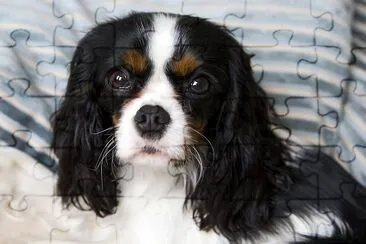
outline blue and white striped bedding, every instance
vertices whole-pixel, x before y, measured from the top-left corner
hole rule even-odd
[[[118,1],[109,0],[105,1],[92,0],[88,1],[64,0],[32,1],[13,0],[1,4],[0,49],[0,150],[17,149],[21,153],[26,154],[55,171],[57,170],[57,160],[49,149],[49,143],[52,135],[49,120],[50,115],[55,111],[66,86],[68,64],[77,42],[93,25],[114,16],[123,16],[132,10],[139,11],[164,11],[201,16],[227,26],[234,34],[248,52],[255,54],[252,63],[257,81],[268,93],[279,116],[278,120],[289,129],[278,128],[278,134],[300,139],[301,143],[320,145],[322,150],[332,155],[360,181],[366,185],[366,40],[366,0],[238,0],[228,1],[224,0],[208,1],[174,0],[138,1],[134,0]]]

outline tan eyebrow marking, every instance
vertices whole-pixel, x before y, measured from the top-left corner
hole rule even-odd
[[[185,54],[180,60],[174,61],[173,62],[172,66],[172,70],[175,74],[180,76],[184,76],[192,72],[199,66],[200,66],[201,62],[194,57],[194,56],[190,54]]]
[[[127,50],[126,52],[122,54],[121,59],[123,64],[128,65],[132,70],[132,72],[137,73],[141,73],[145,71],[146,69],[146,57],[139,51],[135,49],[130,49],[132,50]]]
[[[116,126],[118,124],[120,117],[117,113],[116,113],[112,115],[112,121],[114,126]]]

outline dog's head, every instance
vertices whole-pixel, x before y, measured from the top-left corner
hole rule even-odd
[[[253,81],[249,56],[225,28],[216,25],[200,18],[159,13],[134,13],[122,19],[118,19],[95,27],[80,41],[72,60],[70,76],[64,100],[54,118],[54,135],[53,146],[59,158],[59,172],[58,189],[65,203],[79,205],[80,196],[100,216],[111,214],[117,204],[117,165],[132,164],[147,164],[151,167],[164,167],[169,164],[188,169],[187,194],[187,205],[193,208],[196,219],[201,228],[218,230],[233,240],[241,230],[249,230],[264,222],[270,214],[269,198],[274,184],[278,184],[277,171],[283,164],[283,144],[274,135],[269,126],[268,106],[264,91]]]

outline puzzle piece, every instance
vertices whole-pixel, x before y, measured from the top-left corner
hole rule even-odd
[[[61,215],[56,218],[62,223],[62,225],[52,229],[49,233],[50,244],[57,243],[83,243],[87,244],[92,243],[118,244],[118,238],[116,226],[112,224],[106,225],[100,225],[100,222],[94,213],[89,211],[78,211],[73,208],[68,211],[64,211],[66,215]],[[58,213],[59,215],[62,211]]]
[[[351,72],[352,76],[355,81],[356,85],[357,86],[355,92],[354,90],[354,94],[359,96],[361,97],[366,96],[366,78],[365,80],[366,74],[366,42],[365,40],[364,47],[357,47],[352,50],[352,53],[354,62],[352,66],[351,67]]]
[[[294,141],[305,147],[312,145],[319,145],[320,136],[320,132],[321,128],[325,126],[328,128],[335,128],[337,125],[337,117],[333,114],[322,114],[318,113],[318,102],[313,98],[302,98],[290,97],[284,100],[288,110],[286,111],[285,116],[280,116],[275,119],[276,123],[285,126],[287,128],[291,128],[289,139]]]
[[[298,200],[294,199],[287,202],[288,210],[290,214],[288,218],[293,222],[293,227],[295,231],[292,235],[292,238],[297,241],[303,241],[305,236],[314,236],[315,239],[331,235],[333,231],[332,219],[327,212],[319,212],[315,214],[311,215],[304,215],[304,219],[299,216],[292,213],[293,209],[296,209],[302,204],[303,200],[299,199]],[[311,225],[308,223],[318,223],[315,225]],[[311,198],[307,200],[312,200]],[[316,199],[313,200],[316,201]]]
[[[16,41],[13,36],[14,31],[25,31],[29,33],[28,45],[35,47],[49,47],[54,45],[55,31],[56,33],[58,28],[67,28],[72,23],[62,16],[55,17],[54,15],[53,0],[46,0],[41,2],[36,0],[30,0],[26,2],[20,1],[13,1],[4,6],[4,4],[0,10],[0,16],[2,16],[2,24],[4,28],[1,28],[0,33],[0,47],[12,47],[15,45]],[[40,29],[40,15],[43,23],[48,23],[43,25]],[[28,15],[19,14],[19,12],[23,12],[26,11]],[[8,60],[7,58],[2,61]],[[5,57],[11,57],[10,55]]]
[[[38,114],[33,114],[33,111],[47,112],[51,110],[48,106],[49,102],[47,98],[37,98],[35,103],[33,98],[25,95],[25,91],[29,88],[29,81],[25,80],[14,80],[9,83],[9,87],[13,90],[13,96],[4,97],[4,98],[0,100],[0,108],[4,112],[0,114],[2,121],[1,125],[6,127],[8,131],[0,128],[3,140],[0,144],[2,147],[7,146],[13,146],[28,153],[43,162],[51,166],[55,164],[53,159],[49,158],[50,151],[49,148],[49,142],[51,137],[51,133],[45,129],[50,127],[48,120]],[[25,131],[29,135],[20,134],[16,131]],[[34,148],[40,149],[38,153],[34,149]],[[27,146],[32,145],[32,148]]]
[[[17,202],[11,197],[7,198],[7,199],[0,197],[0,225],[2,228],[2,234],[7,233],[6,236],[0,234],[0,243],[14,243],[37,242],[49,243],[49,233],[52,229],[46,220],[49,215],[45,212],[51,211],[52,203],[52,198],[48,199],[43,197],[30,196],[26,199],[22,199]],[[39,212],[35,213],[34,204],[38,204],[42,202],[43,213]],[[28,228],[33,225],[37,225],[38,228]],[[56,220],[53,224],[57,224]]]
[[[29,43],[31,34],[27,31],[23,30],[16,30],[11,33],[11,36],[15,42],[15,45],[8,47],[4,47],[0,48],[0,55],[6,57],[12,57],[15,55],[16,58],[5,59],[6,73],[3,78],[1,83],[1,87],[9,91],[10,86],[15,86],[18,84],[10,81],[19,80],[23,80],[27,82],[26,87],[22,85],[24,89],[24,94],[30,97],[36,97],[37,99],[40,97],[52,97],[49,91],[53,91],[54,83],[45,81],[35,72],[34,72],[41,57],[40,54],[46,54],[41,58],[45,58],[49,54],[54,52],[54,47],[50,46],[42,47],[30,46]],[[51,106],[52,102],[45,102],[50,106]],[[32,103],[36,103],[36,99]],[[43,105],[45,103],[38,103]],[[17,87],[11,87],[15,89]]]
[[[282,26],[279,29],[293,31],[294,33],[290,44],[298,46],[311,46],[315,45],[314,37],[311,35],[305,35],[300,30],[306,26],[307,30],[311,30],[314,32],[318,29],[322,29],[327,31],[331,30],[332,24],[332,16],[328,13],[313,15],[313,12],[319,12],[319,8],[315,10],[311,0],[300,0],[293,1],[283,0],[274,2],[269,0],[262,0],[258,1],[252,0],[246,0],[244,7],[229,14],[225,17],[224,24],[237,36],[242,37],[241,43],[245,47],[272,47],[277,45],[276,41],[271,34],[278,30],[278,26]],[[301,23],[301,26],[293,25],[294,21],[291,15],[285,14],[289,11],[296,11],[296,22]],[[269,16],[265,14],[267,9],[271,9],[271,15]],[[233,24],[229,23],[232,22],[235,27],[229,27]],[[283,4],[286,4],[286,8],[282,7]]]
[[[22,30],[17,30],[12,32],[10,36],[15,41],[13,45],[6,47],[0,47],[0,55],[4,57],[10,57],[14,56],[23,57],[22,55],[27,53],[25,50],[28,48],[26,43],[29,38],[30,34],[28,31]],[[14,73],[17,77],[27,77],[29,71],[35,68],[31,66],[25,66],[19,65],[16,59],[8,59],[4,59],[4,67],[8,67],[7,68],[2,75],[1,84],[1,91],[8,91],[5,93],[9,93],[8,84],[8,82],[14,79]],[[24,64],[29,65],[29,63],[34,63],[35,61]],[[24,78],[22,79],[28,79]]]
[[[318,16],[322,14],[322,13],[326,13],[332,16],[331,24],[329,29],[317,28],[314,32],[314,40],[316,46],[330,47],[334,47],[339,49],[339,54],[337,58],[340,62],[344,63],[348,63],[350,59],[350,55],[352,39],[353,37],[350,31],[349,25],[352,23],[353,11],[355,7],[353,1],[341,1],[335,2],[330,0],[320,1],[315,1],[311,1],[313,14]],[[331,6],[331,9],[328,7]]]
[[[37,160],[48,167],[52,170],[55,170],[57,167],[54,156],[46,142],[42,138],[38,137],[36,133],[33,134],[31,131],[25,129],[21,130],[13,130],[15,131],[11,134],[4,130],[0,130],[2,134],[2,140],[0,145],[0,149],[6,150],[8,147],[10,151],[10,149],[15,148]],[[8,120],[2,122],[7,122],[11,125],[12,121]],[[44,146],[41,146],[43,142]]]
[[[229,5],[226,0],[217,0],[211,1],[207,0],[203,1],[186,0],[182,1],[182,7],[181,14],[185,14],[189,15],[198,16],[204,18],[206,18],[211,21],[221,25],[225,24],[228,28],[233,24],[238,24],[230,20],[226,20],[228,15],[239,10],[240,12],[245,13],[246,5],[247,0],[231,0]],[[202,8],[206,10],[197,15],[197,8]]]
[[[53,4],[55,11],[55,16],[66,16],[70,19],[72,24],[66,28],[59,28],[55,34],[55,46],[63,46],[76,47],[77,43],[96,23],[96,16],[99,8],[103,7],[108,9],[112,9],[114,4],[114,0],[109,0],[101,2],[96,0],[88,1],[83,1],[75,2],[77,1],[57,0],[53,0]]]
[[[41,83],[40,76],[35,71],[36,65],[39,60],[38,54],[52,51],[54,47],[36,47],[27,45],[30,38],[30,32],[20,30],[12,32],[11,36],[16,42],[13,47],[0,48],[1,55],[11,56],[15,54],[20,59],[6,59],[8,69],[1,84],[4,96],[1,97],[0,101],[1,115],[2,121],[0,130],[2,135],[2,141],[0,144],[2,147],[11,146],[23,151],[35,158],[51,167],[55,167],[55,161],[50,156],[49,142],[51,138],[49,119],[41,115],[46,114],[51,114],[54,110],[54,99],[50,93],[53,89],[55,83]],[[20,131],[26,131],[28,135],[21,134]],[[39,111],[35,115],[34,111]]]
[[[319,98],[319,111],[321,114],[332,113],[338,118],[336,120],[337,126],[333,127],[322,127],[320,130],[320,145],[328,147],[329,148],[325,152],[329,153],[329,150],[332,146],[340,148],[340,153],[334,155],[342,162],[341,164],[349,169],[357,179],[361,179],[362,175],[366,175],[366,171],[362,170],[363,166],[359,162],[364,162],[363,157],[357,158],[361,161],[355,161],[357,152],[359,147],[365,147],[366,143],[365,135],[356,131],[366,129],[361,117],[356,111],[361,112],[365,109],[362,104],[366,104],[366,96],[361,96],[357,95],[357,83],[353,81],[349,82],[342,82],[342,91],[338,97],[325,97]],[[341,111],[341,113],[336,113],[336,111]]]
[[[68,78],[68,71],[69,63],[75,50],[75,47],[60,47],[55,49],[54,56],[52,60],[48,61],[43,60],[43,61],[38,62],[36,69],[38,74],[43,77],[43,82],[47,84],[55,84],[54,89],[54,96],[62,96],[65,92],[67,82]],[[60,104],[57,100],[55,104]]]
[[[38,162],[15,148],[7,148],[0,148],[0,153],[2,157],[0,168],[0,176],[2,180],[0,182],[0,225],[3,233],[0,237],[0,243],[20,243],[28,241],[48,241],[48,235],[52,225],[57,226],[58,222],[51,218],[52,212],[54,188],[54,178],[50,177],[52,173],[48,169],[43,166],[43,172],[39,170],[37,175],[34,174],[34,167],[39,164]],[[39,228],[29,228],[36,225]],[[2,235],[7,232],[6,236]]]
[[[115,17],[118,16],[124,16],[128,14],[132,11],[145,12],[164,12],[179,13],[183,13],[184,3],[186,1],[178,0],[167,0],[145,1],[137,5],[135,0],[124,0],[123,3],[118,1],[114,1],[114,4],[112,8],[108,7],[109,8],[103,7],[99,8],[95,13],[95,19],[97,23],[100,23]]]
[[[262,74],[257,74],[257,77],[261,77],[259,84],[267,91],[269,96],[275,100],[274,108],[279,115],[284,116],[289,113],[288,108],[285,103],[289,97],[287,93],[291,93],[291,97],[312,98],[316,96],[317,88],[315,79],[310,78],[306,80],[297,74],[299,60],[315,58],[315,47],[296,47],[290,46],[290,41],[293,36],[292,31],[274,31],[273,36],[278,45],[270,48],[261,48],[259,47],[247,48],[245,49],[251,53],[255,54],[252,60],[252,64],[259,66],[264,70]],[[286,64],[278,62],[272,62],[279,56],[284,57]],[[254,69],[256,74],[259,70]]]
[[[358,47],[365,47],[366,45],[366,36],[363,30],[363,28],[365,20],[365,7],[366,3],[365,0],[355,0],[353,1],[354,5],[354,12],[352,28],[352,33],[354,38],[352,40],[352,46],[353,48]]]
[[[348,64],[343,64],[338,61],[338,58],[340,54],[339,48],[335,47],[318,47],[318,45],[315,49],[316,53],[315,59],[309,59],[311,60],[303,59],[299,60],[298,67],[298,72],[299,76],[305,79],[309,79],[314,76],[316,81],[317,91],[316,97],[334,97],[339,96],[341,89],[340,85],[343,80],[350,78],[350,72],[349,74]]]
[[[317,237],[327,236],[332,233],[334,229],[332,224],[336,224],[341,229],[345,228],[341,219],[332,212],[322,206],[323,202],[333,202],[337,203],[345,199],[352,199],[352,195],[359,199],[359,205],[356,204],[354,207],[361,206],[366,199],[366,190],[358,187],[357,183],[348,176],[339,166],[335,168],[330,167],[332,162],[327,160],[324,155],[320,155],[316,150],[313,154],[309,154],[309,161],[305,155],[305,160],[302,161],[299,168],[292,169],[295,171],[299,170],[300,177],[305,177],[300,181],[304,181],[306,185],[311,185],[314,191],[299,191],[301,195],[297,195],[296,199],[287,199],[286,206],[289,216],[292,220],[296,229],[300,235],[308,235],[311,233]],[[312,214],[305,214],[306,220],[299,219],[299,215],[295,215],[292,213],[298,213],[298,209],[302,207],[302,201],[306,200],[313,203]],[[329,177],[333,178],[333,176],[341,181],[339,184],[334,184],[329,181]],[[326,174],[318,175],[319,169],[327,171]],[[363,209],[359,208],[360,216],[364,216]],[[318,225],[308,225],[312,221]],[[314,160],[314,155],[317,160]]]
[[[21,199],[27,196],[52,196],[54,192],[53,185],[55,179],[52,177],[53,173],[46,166],[39,167],[40,163],[37,161],[40,161],[29,156],[12,147],[1,147],[0,151],[4,159],[0,165],[0,174],[3,180],[0,183],[0,195],[8,195],[17,196],[17,199]]]

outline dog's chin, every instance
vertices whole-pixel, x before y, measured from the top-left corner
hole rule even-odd
[[[165,152],[150,146],[145,146],[140,149],[139,149],[129,157],[124,160],[132,164],[133,165],[142,165],[152,167],[168,167],[170,161],[175,160],[175,158]]]

